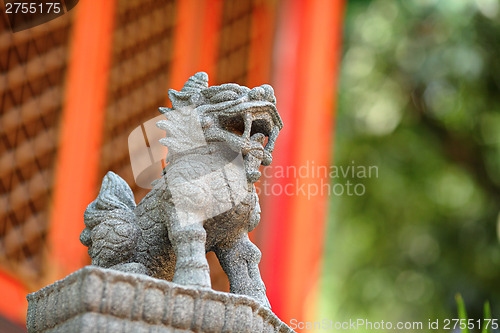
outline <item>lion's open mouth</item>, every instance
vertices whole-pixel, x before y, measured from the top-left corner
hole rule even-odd
[[[256,134],[261,133],[266,137],[266,141],[276,139],[272,137],[273,131],[279,131],[282,126],[281,119],[280,119],[275,106],[271,103],[264,101],[252,101],[238,104],[221,111],[219,117],[218,115],[219,126],[223,129],[248,139]]]

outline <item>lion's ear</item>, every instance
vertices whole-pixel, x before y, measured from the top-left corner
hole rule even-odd
[[[170,100],[174,109],[177,109],[185,107],[189,105],[190,105],[190,99],[191,95],[187,93],[181,92],[176,91],[172,89],[169,89],[168,94]]]

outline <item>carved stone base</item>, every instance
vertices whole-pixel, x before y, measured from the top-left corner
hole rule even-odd
[[[286,324],[281,321],[270,311],[251,298],[244,296],[214,291],[210,289],[198,289],[184,286],[138,274],[133,274],[91,266],[86,266],[55,283],[27,296],[29,303],[27,321],[28,332],[158,332],[294,332]]]

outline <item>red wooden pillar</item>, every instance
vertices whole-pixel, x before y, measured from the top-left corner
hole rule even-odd
[[[27,303],[26,296],[28,292],[27,288],[14,277],[0,270],[0,282],[2,297],[0,297],[0,311],[1,315],[18,324],[24,326],[26,321],[27,307]]]
[[[341,45],[341,25],[344,2],[340,0],[326,1],[317,0],[311,1],[294,0],[282,2],[276,40],[273,79],[277,100],[277,106],[284,122],[284,127],[278,139],[273,164],[273,169],[295,167],[297,172],[301,166],[309,171],[305,176],[290,174],[286,177],[273,177],[267,191],[271,193],[266,199],[263,210],[266,229],[263,253],[262,269],[272,307],[282,320],[289,323],[291,319],[314,321],[316,311],[318,284],[323,246],[328,193],[320,188],[330,180],[312,175],[313,168],[330,165],[333,133],[336,79],[339,65]],[[309,189],[318,189],[320,193],[312,193]]]
[[[97,2],[90,0],[81,0],[75,8],[76,16],[71,41],[72,45],[66,87],[66,92],[59,139],[60,143],[57,158],[55,183],[49,233],[49,263],[51,269],[48,283],[61,278],[85,265],[88,260],[87,250],[79,241],[79,235],[83,229],[83,213],[86,207],[95,197],[104,117],[105,113],[109,70],[111,55],[116,2],[111,0]]]

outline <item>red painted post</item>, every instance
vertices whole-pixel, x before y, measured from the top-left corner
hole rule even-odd
[[[97,2],[90,0],[81,0],[75,8],[76,16],[71,41],[72,45],[66,87],[66,93],[60,132],[60,142],[56,166],[56,174],[49,233],[49,265],[52,265],[48,283],[61,278],[85,265],[88,259],[87,250],[79,241],[79,235],[83,228],[83,214],[86,207],[95,197],[106,102],[116,4],[116,0],[110,0]]]

